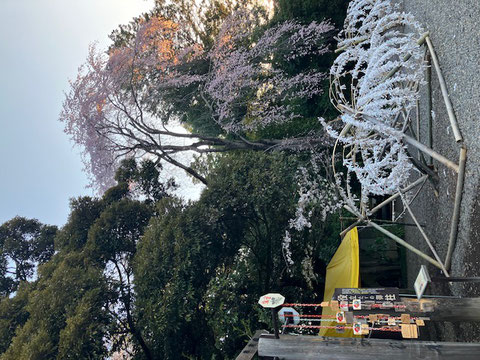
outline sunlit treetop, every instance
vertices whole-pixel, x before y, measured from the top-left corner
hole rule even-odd
[[[80,69],[76,80],[71,83],[71,91],[66,97],[60,118],[65,124],[65,132],[84,149],[84,161],[87,172],[92,175],[92,185],[104,190],[113,184],[113,175],[121,157],[148,158],[155,162],[165,161],[181,168],[202,182],[207,181],[179,159],[179,154],[188,150],[200,153],[248,149],[265,150],[308,147],[326,143],[325,136],[317,135],[306,138],[253,141],[247,138],[248,133],[269,126],[287,123],[300,117],[297,111],[298,102],[321,95],[326,74],[316,69],[307,70],[292,74],[285,71],[280,64],[298,61],[305,58],[321,56],[329,51],[326,40],[334,26],[327,22],[315,22],[305,25],[292,21],[281,23],[265,30],[261,27],[262,17],[250,9],[239,9],[223,21],[211,47],[206,47],[200,42],[184,41],[184,25],[161,16],[153,16],[137,21],[135,30],[131,36],[105,53],[92,46],[87,61]],[[173,131],[168,126],[180,123],[217,127],[216,134]]]

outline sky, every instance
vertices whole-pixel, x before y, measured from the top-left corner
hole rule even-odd
[[[68,80],[75,78],[79,66],[85,61],[89,44],[96,41],[104,48],[108,45],[108,34],[120,24],[126,24],[134,17],[150,9],[154,5],[152,0],[0,0],[0,224],[18,215],[29,218],[35,218],[44,223],[61,226],[66,222],[69,212],[69,198],[85,195],[93,195],[91,190],[86,188],[88,182],[80,158],[80,148],[75,148],[63,131],[63,125],[58,120],[64,96],[68,89]]]

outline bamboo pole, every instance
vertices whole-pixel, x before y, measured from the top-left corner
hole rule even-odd
[[[433,148],[433,130],[432,107],[432,94],[431,71],[431,56],[427,51],[426,60],[426,81],[427,103],[426,107],[427,115],[428,122],[427,123],[428,134],[427,141],[427,145],[429,148]],[[429,156],[428,164],[433,166],[433,158]]]
[[[439,64],[438,58],[432,44],[429,35],[425,38],[437,75],[444,100],[449,118],[456,142],[462,142],[463,140],[462,136],[459,129],[457,121],[448,93],[445,81],[442,73]]]
[[[435,260],[418,249],[409,244],[405,241],[377,224],[367,219],[366,220],[367,225],[373,227],[395,241],[399,244],[405,247],[419,256],[423,258],[435,266],[441,269],[441,265]],[[353,209],[346,205],[343,207],[353,214],[359,216]]]
[[[351,43],[342,47],[338,48],[333,52],[338,53],[342,51],[343,51],[352,45],[356,45],[361,43],[367,40],[368,40],[369,37],[368,36],[364,36]]]
[[[445,261],[445,266],[448,270],[451,264],[451,260],[456,241],[460,214],[460,208],[462,196],[464,180],[466,160],[466,148],[462,147],[460,150],[459,170],[457,180],[455,199],[453,215],[451,224],[449,240],[446,258]]]
[[[382,224],[389,225],[393,225],[412,226],[417,226],[416,224],[412,223],[398,222],[390,220],[375,219],[375,222]],[[341,216],[339,217],[340,221],[346,220],[347,221],[353,220],[357,221],[359,219],[356,217],[352,217],[354,216],[348,217],[343,217]],[[424,224],[423,224],[419,224],[423,227],[427,226]]]
[[[416,138],[420,143],[420,106],[418,98],[416,101]],[[422,158],[422,154],[420,150],[418,150],[418,154],[417,154],[419,162]]]
[[[441,268],[447,278],[450,276],[447,270],[441,260],[438,254],[421,226],[418,221],[410,207],[408,203],[404,197],[403,194],[399,193],[402,199],[403,203],[420,232],[424,238],[426,242],[433,254],[438,263],[441,264]]]
[[[373,222],[368,220],[367,223],[368,225],[373,227],[384,234],[392,239],[409,250],[413,252],[438,268],[442,269],[442,265],[437,261],[424,253],[420,250],[407,243],[407,242],[385,229]]]
[[[408,153],[413,164],[416,168],[425,174],[429,176],[429,180],[430,180],[435,190],[438,188],[439,179],[438,174],[422,161],[418,161],[415,157],[412,156],[408,150],[407,149],[407,153]],[[422,155],[423,157],[423,152]]]
[[[370,215],[372,215],[385,206],[393,201],[400,196],[398,192],[385,200],[370,210]],[[428,175],[424,175],[400,191],[404,193],[409,191],[426,180],[428,177]],[[358,220],[340,233],[341,237],[345,236],[345,234],[356,226],[362,223],[367,217],[366,216],[362,216],[358,218],[357,216]],[[350,212],[353,212],[348,209]]]
[[[408,143],[413,146],[430,156],[432,157],[441,163],[458,173],[459,171],[459,165],[458,165],[450,160],[419,142],[415,139],[405,134],[402,134],[403,139]]]
[[[425,173],[429,175],[430,175],[431,178],[435,178],[438,183],[438,176],[427,164],[427,162],[423,153],[424,152],[418,151],[419,159],[419,160],[415,159],[415,157],[411,155],[410,156],[411,159],[414,165],[420,170]],[[414,138],[418,138],[416,134],[411,127],[409,125],[408,129]],[[431,160],[432,158],[429,156],[427,157]]]

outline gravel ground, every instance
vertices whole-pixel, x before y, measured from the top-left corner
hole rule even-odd
[[[478,191],[480,180],[480,122],[479,116],[480,94],[480,0],[437,0],[433,1],[417,0],[403,0],[399,2],[406,12],[412,13],[431,35],[431,39],[437,54],[468,153],[467,157],[466,172],[457,242],[452,261],[451,276],[480,276],[480,195]],[[456,174],[442,165],[435,163],[441,181],[438,186],[439,194],[435,196],[432,185],[428,184],[413,204],[414,211],[430,237],[434,241],[441,258],[445,257],[448,242],[456,185]],[[435,114],[433,125],[433,148],[453,161],[458,162],[460,145],[455,143],[435,71],[432,68],[433,110]],[[480,325],[467,323],[455,324],[445,323],[430,325],[427,329],[431,340],[457,341],[480,341]],[[480,296],[480,285],[456,284],[452,285],[430,287],[430,293],[466,297]],[[420,265],[426,263],[415,255],[408,254],[408,283],[412,287]],[[405,236],[407,241],[429,253],[420,233],[413,228],[407,227]],[[424,86],[422,90],[420,117],[422,121],[421,132],[422,142],[426,143],[426,95]],[[435,275],[439,272],[429,265],[430,273]]]

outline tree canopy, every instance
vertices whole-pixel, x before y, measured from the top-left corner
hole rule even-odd
[[[323,146],[327,143],[326,138],[315,130],[280,138],[258,137],[262,131],[280,125],[284,125],[301,118],[299,103],[322,95],[326,74],[315,67],[303,67],[297,72],[285,71],[285,64],[297,64],[310,58],[321,56],[328,52],[326,40],[334,27],[327,22],[311,22],[306,25],[291,19],[265,29],[260,13],[251,9],[241,8],[223,20],[211,45],[184,40],[184,23],[179,23],[160,15],[140,19],[131,35],[110,50],[106,54],[92,46],[86,62],[80,69],[77,79],[71,82],[71,91],[66,97],[60,118],[65,124],[65,130],[77,144],[83,147],[86,168],[98,188],[103,190],[112,185],[114,171],[123,155],[150,158],[156,163],[165,161],[181,168],[205,184],[207,180],[177,158],[178,153],[192,151],[199,154],[237,150],[257,150],[294,149]],[[175,124],[182,124],[190,128],[193,132],[171,127]]]
[[[19,282],[34,278],[36,265],[44,263],[50,259],[54,251],[54,237],[57,231],[57,226],[42,225],[37,219],[28,219],[18,216],[3,224],[0,228],[0,246],[1,250],[0,267],[0,295],[6,296],[17,290]]]
[[[297,209],[298,192],[295,171],[299,157],[281,153],[239,152],[215,157],[206,171],[210,184],[196,203],[186,203],[174,197],[148,198],[149,189],[163,187],[150,182],[144,193],[127,184],[133,177],[141,184],[142,165],[126,160],[117,172],[118,185],[106,191],[102,198],[85,197],[72,200],[69,221],[54,237],[56,253],[39,268],[37,279],[20,280],[17,292],[13,297],[4,296],[0,301],[1,326],[0,341],[2,359],[33,358],[102,358],[122,351],[137,359],[213,358],[232,358],[258,326],[268,326],[269,320],[256,306],[257,298],[267,291],[280,291],[293,300],[301,301],[305,297],[316,297],[318,287],[322,285],[325,264],[336,244],[334,216],[323,222],[318,216],[309,229],[291,233],[292,263],[286,261],[282,240]],[[322,209],[312,209],[320,214]]]

